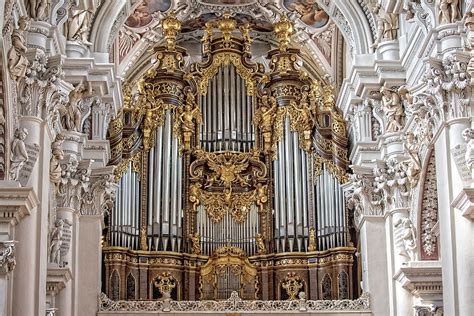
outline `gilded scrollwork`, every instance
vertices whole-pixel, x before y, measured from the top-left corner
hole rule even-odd
[[[286,290],[288,296],[288,300],[295,300],[299,299],[297,297],[300,291],[304,286],[304,284],[302,278],[297,274],[293,272],[289,272],[281,284],[282,288]]]
[[[173,275],[168,272],[163,272],[156,278],[153,284],[158,290],[162,296],[163,299],[170,299],[171,297],[171,293],[176,286],[177,282]]]

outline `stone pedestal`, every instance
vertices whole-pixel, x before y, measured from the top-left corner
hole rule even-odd
[[[386,244],[385,221],[382,216],[363,216],[360,225],[360,245],[362,260],[362,288],[364,292],[368,292],[371,297],[371,309],[374,315],[390,315],[388,290],[389,292],[387,260]]]
[[[89,53],[89,51],[88,47],[81,43],[76,41],[66,41],[66,53],[68,57],[73,58],[79,58],[88,57]]]
[[[391,61],[400,59],[399,46],[399,45],[398,41],[386,41],[379,44],[377,50],[379,59]]]

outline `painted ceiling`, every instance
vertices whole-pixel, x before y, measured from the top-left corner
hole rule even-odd
[[[120,71],[123,76],[127,76],[127,72],[134,67],[134,63],[141,58],[150,46],[161,40],[160,21],[170,10],[178,11],[178,16],[182,22],[182,36],[181,41],[190,40],[194,37],[196,44],[205,23],[219,18],[224,11],[230,11],[239,25],[248,24],[252,27],[254,38],[272,37],[272,24],[282,12],[288,14],[293,21],[297,22],[297,33],[295,37],[310,39],[300,41],[312,54],[312,58],[316,60],[322,70],[331,76],[336,72],[335,64],[339,57],[342,39],[334,23],[325,11],[313,0],[286,0],[268,1],[246,0],[192,0],[188,1],[166,0],[132,0],[125,22],[120,29],[112,52],[120,66]],[[303,31],[308,36],[302,37]]]

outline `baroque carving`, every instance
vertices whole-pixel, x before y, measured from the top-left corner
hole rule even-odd
[[[55,139],[51,146],[52,151],[52,155],[50,161],[50,181],[57,187],[61,181],[62,172],[61,161],[64,157],[64,152],[61,147],[63,142],[64,142],[65,138],[62,134],[58,134]]]
[[[24,34],[24,33],[28,26],[28,18],[23,16],[19,18],[18,24],[18,28],[13,30],[11,37],[12,46],[8,53],[8,67],[10,75],[13,80],[18,82],[20,78],[25,77],[29,63],[29,62],[25,55],[27,50],[26,40]]]
[[[385,132],[398,132],[403,128],[404,124],[404,110],[403,105],[401,102],[399,94],[393,90],[386,87],[381,87],[380,92],[382,97],[381,102],[382,109],[386,119],[386,125]]]
[[[432,153],[427,165],[425,178],[423,188],[420,228],[421,260],[434,260],[438,259],[437,238],[434,231],[433,232],[434,227],[438,221],[438,196],[436,174],[435,155]]]
[[[65,237],[65,232],[68,231],[70,232],[71,222],[65,219],[57,219],[54,224],[54,227],[51,228],[49,238],[49,262],[56,264],[62,267],[66,266],[69,262],[64,262],[63,258],[67,253],[69,249],[70,243],[70,235],[68,241]]]
[[[180,151],[187,151],[191,150],[191,146],[196,143],[193,140],[193,136],[195,136],[197,132],[197,126],[202,123],[202,114],[200,110],[195,101],[195,98],[192,92],[189,89],[186,95],[186,103],[184,107],[177,107],[175,110],[173,120],[174,123],[173,128],[174,135],[178,138],[180,145]]]
[[[77,41],[87,46],[93,45],[88,40],[93,12],[93,10],[86,8],[81,8],[75,5],[74,5],[69,8],[69,12],[67,21],[65,24],[64,32],[67,40],[72,41]]]
[[[15,252],[15,242],[11,241],[1,241],[0,244],[0,273],[6,273],[6,274],[14,270],[14,269],[16,265]]]
[[[80,83],[70,92],[69,97],[69,103],[65,106],[59,108],[59,113],[62,126],[65,130],[78,132],[82,132],[82,128],[81,124],[82,116],[80,108],[82,100],[85,90],[82,83]]]
[[[14,139],[12,142],[11,148],[10,169],[9,177],[11,181],[18,181],[20,173],[24,165],[29,159],[24,140],[25,140],[29,132],[24,128],[20,129],[17,129],[14,134]]]
[[[398,22],[399,14],[390,13],[386,12],[382,5],[380,0],[378,1],[371,0],[369,6],[376,18],[377,23],[376,28],[377,31],[375,40],[372,46],[376,48],[381,42],[393,40],[397,39],[397,35],[399,27]]]
[[[297,296],[304,285],[303,281],[299,275],[293,272],[289,272],[282,283],[282,288],[286,290],[288,296],[288,300],[297,300]]]
[[[48,19],[51,9],[51,0],[26,0],[25,3],[27,12],[32,19],[39,21],[44,21]]]
[[[162,296],[162,299],[170,299],[172,290],[176,287],[176,281],[174,277],[168,272],[162,272],[157,278],[154,283],[154,285],[158,290]]]
[[[201,244],[201,238],[199,234],[199,233],[195,232],[197,233],[191,234],[187,237],[190,239],[192,251],[192,254],[199,255],[201,254],[201,247],[200,242]]]
[[[354,216],[356,221],[360,221],[362,215],[382,215],[383,209],[381,206],[381,200],[382,198],[379,192],[374,189],[373,181],[368,176],[362,175],[356,173],[350,176],[350,181],[353,186],[353,192],[349,195],[348,200],[348,207],[354,210]]]
[[[457,21],[461,18],[460,8],[459,6],[461,2],[458,0],[440,0],[439,5],[439,14],[440,24],[453,23]]]
[[[170,302],[170,311],[183,312],[183,311],[206,312],[242,312],[246,311],[279,312],[293,312],[298,313],[301,309],[303,305],[307,312],[328,311],[367,311],[370,307],[368,294],[364,293],[361,297],[355,300],[333,300],[329,301],[319,300],[305,300],[302,302],[298,300],[276,301],[265,301],[241,300],[232,295],[228,300],[212,301],[208,300],[194,301],[174,301]],[[98,297],[99,303],[99,311],[107,311],[111,312],[126,311],[144,312],[145,311],[163,311],[164,305],[162,301],[114,301],[110,299],[102,292]]]
[[[411,261],[415,261],[417,256],[417,252],[416,251],[417,247],[417,243],[416,234],[415,228],[412,222],[409,218],[406,217],[401,219],[395,223],[395,227],[401,230],[400,237],[402,241],[404,250],[399,254],[407,257]]]

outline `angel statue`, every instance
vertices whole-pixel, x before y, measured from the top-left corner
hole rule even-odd
[[[202,114],[196,103],[192,91],[188,90],[186,94],[186,105],[183,107],[178,107],[175,112],[174,122],[175,122],[174,128],[174,132],[180,141],[181,148],[188,152],[191,148],[191,140],[196,131],[196,124],[202,124]]]
[[[264,143],[264,152],[270,152],[272,148],[273,128],[274,120],[276,116],[277,107],[277,103],[275,98],[271,96],[264,95],[261,100],[261,103],[255,114],[254,119],[254,123],[260,130],[262,134]]]
[[[406,165],[405,171],[409,181],[411,188],[415,188],[418,182],[421,170],[421,162],[418,153],[420,146],[415,140],[415,135],[411,132],[406,133],[406,142],[404,143],[404,147],[408,154],[410,158]]]

